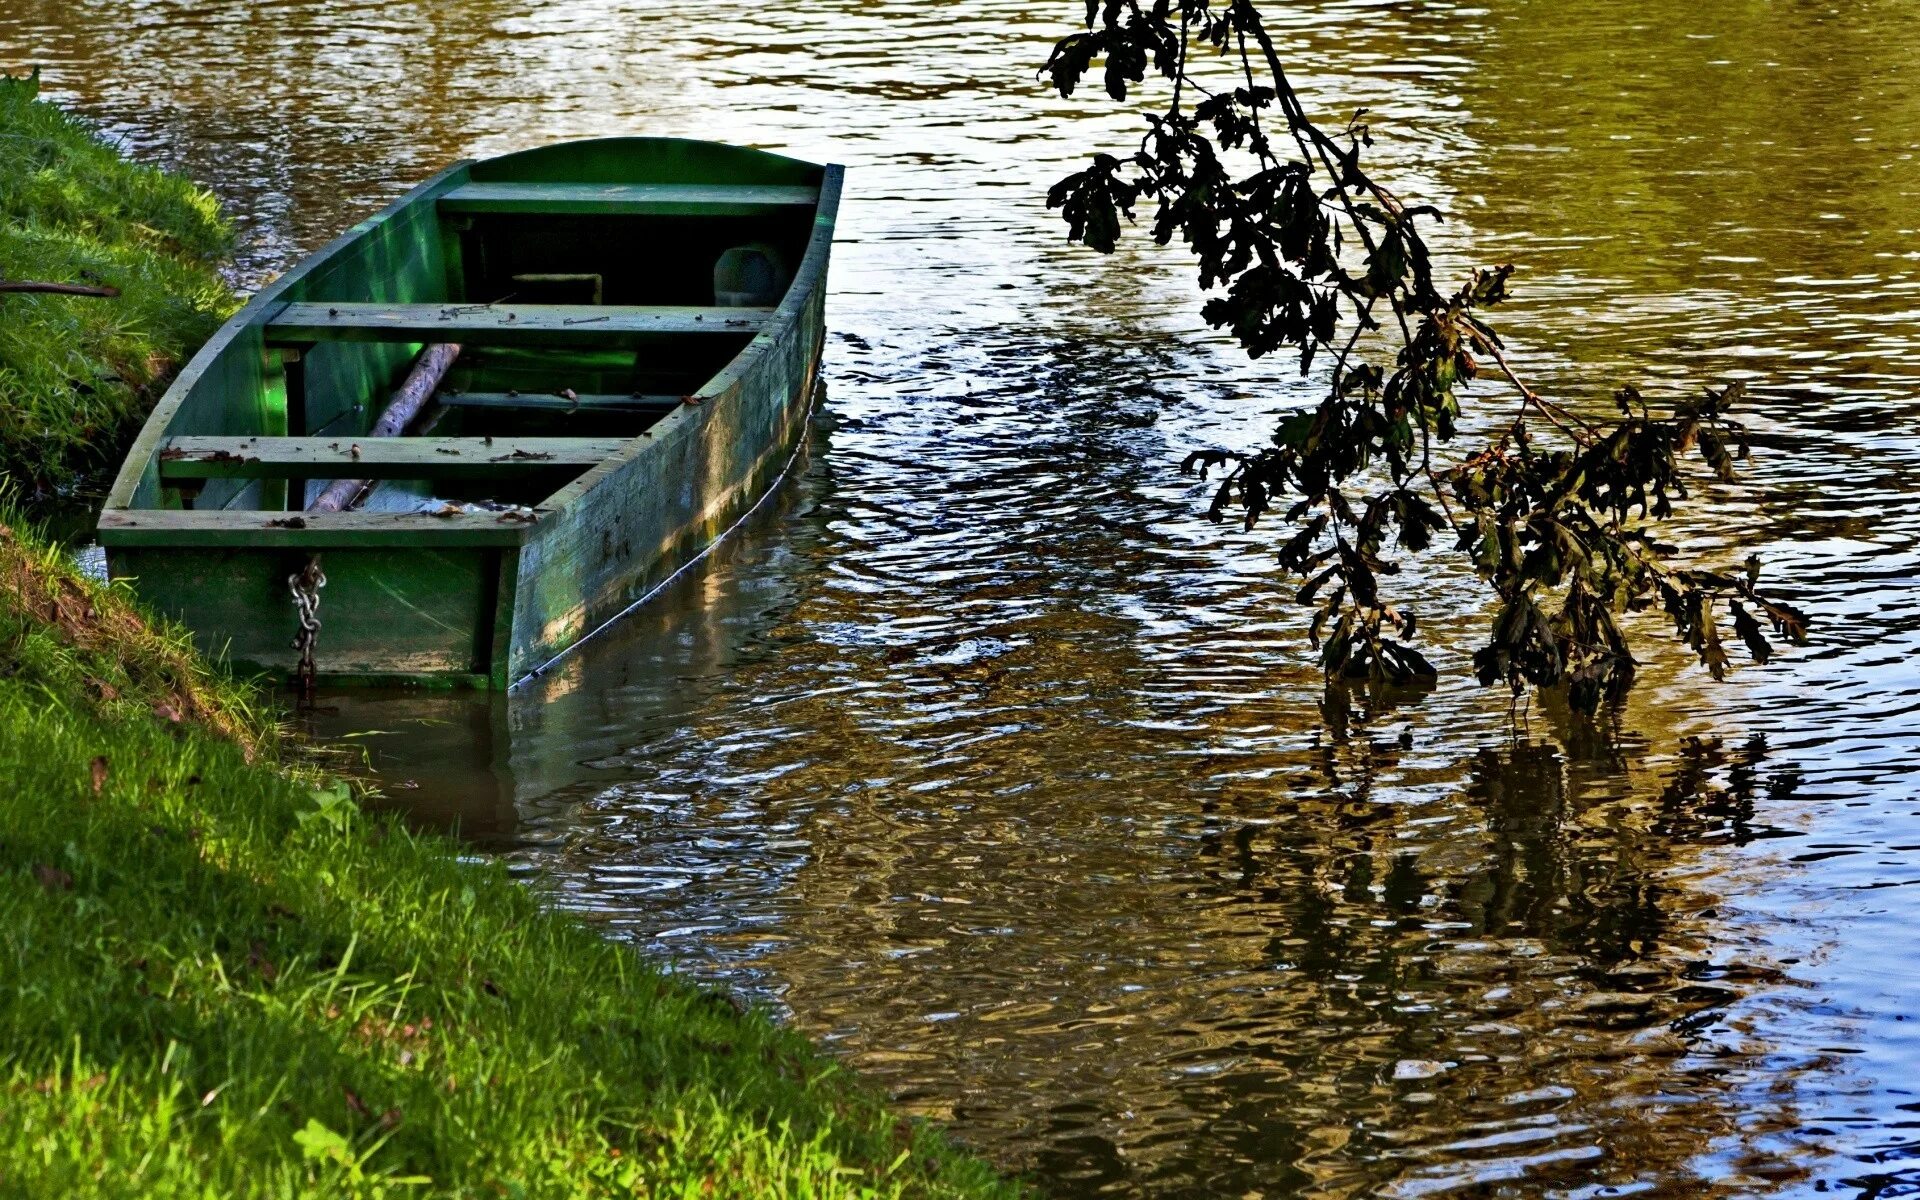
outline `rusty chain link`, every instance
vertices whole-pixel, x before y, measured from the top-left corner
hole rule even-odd
[[[320,590],[328,584],[317,555],[311,555],[302,570],[288,576],[288,584],[294,600],[299,628],[291,645],[300,653],[296,670],[302,696],[310,700],[313,692],[315,671],[314,652],[321,625],[319,616]]]

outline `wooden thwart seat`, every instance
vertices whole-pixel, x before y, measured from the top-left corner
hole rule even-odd
[[[755,216],[785,209],[813,209],[818,201],[818,189],[805,186],[767,186],[709,184],[601,184],[554,182],[467,183],[438,198],[440,212],[456,214],[496,213],[687,216]]]
[[[160,475],[169,479],[210,478],[280,479],[350,477],[357,479],[459,479],[492,478],[534,467],[591,467],[618,451],[627,441],[621,438],[519,437],[407,437],[354,439],[349,437],[227,437],[179,436],[166,439],[158,456]]]
[[[498,392],[442,392],[434,398],[447,408],[526,410],[539,410],[658,413],[670,411],[685,402],[684,397],[668,395],[596,394],[578,394],[571,397],[554,393]]]
[[[284,513],[266,510],[107,509],[102,511],[98,526],[101,543],[118,547],[150,545],[171,548],[335,548],[344,544],[360,548],[423,548],[519,545],[543,510],[428,512],[355,511],[314,514]]]
[[[273,345],[301,345],[334,341],[456,343],[484,346],[533,345],[581,346],[590,348],[636,346],[661,335],[752,335],[771,318],[772,308],[667,306],[418,304],[324,303],[288,303],[266,320],[266,340]]]

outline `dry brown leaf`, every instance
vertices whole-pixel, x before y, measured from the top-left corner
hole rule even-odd
[[[32,869],[35,878],[47,892],[70,890],[75,886],[72,876],[65,871],[46,864],[35,864]]]

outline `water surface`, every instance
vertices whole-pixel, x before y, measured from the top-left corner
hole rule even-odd
[[[895,1095],[1054,1194],[1239,1197],[1920,1195],[1920,1043],[1907,999],[1920,984],[1915,650],[1920,308],[1918,33],[1893,5],[1742,2],[1289,3],[1289,46],[1321,112],[1372,107],[1387,179],[1445,208],[1448,262],[1514,260],[1520,298],[1506,320],[1530,372],[1575,403],[1598,405],[1622,379],[1660,395],[1731,377],[1750,381],[1757,456],[1741,487],[1702,483],[1679,531],[1709,559],[1761,554],[1818,622],[1813,646],[1717,686],[1677,654],[1654,650],[1630,704],[1591,725],[1541,704],[1522,716],[1464,679],[1480,600],[1457,572],[1409,578],[1446,680],[1421,703],[1331,711],[1271,564],[1271,533],[1243,536],[1203,520],[1204,490],[1173,467],[1191,448],[1254,445],[1312,386],[1246,362],[1200,327],[1181,258],[1143,244],[1106,261],[1064,244],[1040,197],[1085,150],[1124,145],[1131,125],[1099,99],[1049,98],[1033,71],[1078,5],[1001,0],[213,2],[11,0],[0,14],[0,67],[44,66],[49,90],[215,188],[244,224],[243,282],[262,281],[447,161],[570,137],[639,132],[722,138],[851,166],[833,272],[825,399],[797,472],[741,532],[639,614],[512,699],[336,696],[324,730],[363,735],[402,800],[548,878],[556,899],[697,976],[756,993]]]

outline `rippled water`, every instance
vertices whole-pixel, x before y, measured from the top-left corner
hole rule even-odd
[[[1819,621],[1813,646],[1716,687],[1675,654],[1657,652],[1630,704],[1596,727],[1538,705],[1516,732],[1504,699],[1461,681],[1479,600],[1456,574],[1413,580],[1447,680],[1426,701],[1348,718],[1322,711],[1300,619],[1274,588],[1269,539],[1208,526],[1175,457],[1202,445],[1254,445],[1304,385],[1246,363],[1198,328],[1182,262],[1144,246],[1106,261],[1064,246],[1039,197],[1070,159],[1130,127],[1103,102],[1049,99],[1032,72],[1078,3],[682,0],[194,3],[9,0],[0,11],[0,66],[44,65],[50,89],[215,187],[246,224],[245,277],[264,278],[445,161],[573,136],[641,132],[717,137],[850,164],[850,192],[835,256],[826,400],[802,468],[743,531],[647,610],[514,698],[341,696],[323,728],[363,734],[403,799],[549,876],[557,899],[696,974],[759,993],[898,1097],[1055,1194],[1246,1197],[1920,1195],[1920,1042],[1907,1000],[1920,985],[1916,546],[1920,200],[1920,34],[1891,3],[1509,1],[1497,7],[1325,0],[1286,5],[1292,53],[1323,112],[1373,106],[1388,178],[1449,211],[1445,253],[1521,264],[1509,328],[1535,374],[1584,404],[1625,378],[1657,391],[1733,376],[1751,381],[1757,458],[1742,487],[1705,484],[1681,523],[1690,545],[1731,560],[1758,549]]]

